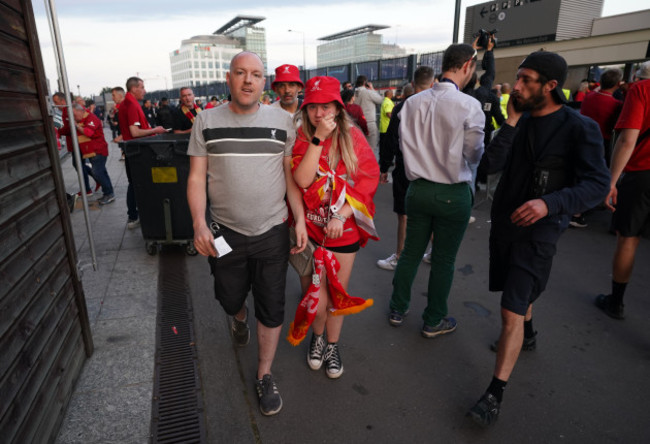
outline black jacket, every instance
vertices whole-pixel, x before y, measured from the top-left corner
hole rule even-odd
[[[502,176],[494,196],[492,208],[492,235],[510,237],[521,234],[538,241],[554,242],[568,225],[571,215],[582,212],[594,207],[604,199],[609,190],[610,174],[605,164],[602,137],[597,124],[569,107],[564,107],[548,116],[533,118],[527,113],[523,114],[515,128],[505,124],[487,148],[484,157],[488,174],[502,171]],[[540,197],[547,205],[549,212],[547,216],[529,227],[517,227],[510,222],[510,215],[525,202]]]

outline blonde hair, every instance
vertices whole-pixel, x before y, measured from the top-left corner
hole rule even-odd
[[[329,152],[329,166],[334,171],[342,158],[349,176],[355,176],[358,168],[358,159],[356,154],[350,129],[352,122],[344,108],[338,102],[334,102],[339,113],[336,117],[336,126],[332,134],[332,143]],[[305,105],[294,117],[295,124],[302,119],[301,128],[308,142],[314,137],[316,128],[310,122],[307,110],[308,105]]]

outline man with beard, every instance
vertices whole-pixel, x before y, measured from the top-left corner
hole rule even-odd
[[[604,161],[602,138],[596,122],[563,105],[566,101],[561,89],[567,75],[567,64],[560,55],[550,52],[539,51],[529,55],[520,65],[508,106],[508,117],[485,153],[488,175],[502,170],[502,177],[495,193],[491,214],[489,287],[491,291],[502,291],[501,306],[502,330],[495,347],[497,354],[493,378],[486,392],[467,414],[484,427],[493,424],[499,415],[503,392],[521,350],[533,350],[536,344],[536,335],[532,323],[532,304],[545,288],[550,272],[557,241],[568,226],[571,215],[595,206],[608,194],[610,177]]]
[[[279,100],[275,101],[271,106],[278,107],[289,113],[293,116],[299,108],[300,102],[298,95],[304,88],[303,82],[301,81],[298,68],[294,65],[284,64],[275,69],[275,78],[272,84],[272,88],[279,97]]]

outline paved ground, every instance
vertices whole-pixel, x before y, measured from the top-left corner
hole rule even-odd
[[[499,295],[487,291],[487,242],[489,231],[488,202],[473,211],[478,221],[469,226],[457,259],[455,280],[448,304],[459,325],[456,333],[435,339],[423,339],[419,332],[429,266],[423,263],[415,282],[410,316],[401,328],[390,327],[385,320],[393,273],[376,268],[375,260],[389,255],[395,244],[395,223],[389,186],[381,186],[377,196],[377,224],[382,240],[371,243],[357,255],[350,293],[375,299],[375,306],[346,320],[340,346],[346,373],[338,380],[328,380],[323,371],[313,372],[306,366],[307,341],[295,348],[286,341],[287,321],[273,369],[285,403],[280,415],[269,418],[260,415],[253,386],[257,355],[255,338],[247,348],[235,349],[230,342],[226,317],[213,297],[208,266],[204,257],[186,257],[194,314],[209,443],[269,443],[342,442],[346,443],[441,442],[646,442],[650,432],[647,398],[650,393],[650,333],[646,326],[650,315],[649,286],[650,243],[646,239],[639,249],[635,271],[626,296],[626,321],[615,321],[603,315],[593,305],[593,296],[610,288],[611,260],[615,238],[607,233],[609,215],[599,210],[588,216],[589,228],[568,231],[561,240],[548,289],[535,307],[534,324],[539,333],[537,351],[522,354],[505,394],[501,419],[493,429],[481,430],[463,416],[489,383],[495,355],[487,347],[499,335]],[[148,441],[156,307],[157,258],[147,255],[139,230],[126,230],[126,180],[116,147],[112,146],[109,167],[119,201],[91,211],[100,267],[96,273],[90,269],[81,210],[72,213],[96,350],[84,367],[57,443],[142,442]],[[287,290],[287,320],[292,317],[300,297],[298,279],[290,269]],[[78,191],[69,159],[63,161],[68,190]]]

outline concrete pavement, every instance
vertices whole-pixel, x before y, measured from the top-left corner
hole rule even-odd
[[[534,326],[539,331],[537,351],[523,353],[504,395],[501,418],[494,428],[482,431],[463,415],[489,384],[495,356],[487,347],[500,333],[499,295],[487,291],[489,202],[472,212],[478,220],[469,227],[457,258],[455,279],[449,302],[450,314],[458,319],[458,331],[435,339],[423,339],[420,334],[429,266],[422,264],[414,285],[410,317],[400,329],[389,326],[386,317],[393,273],[376,268],[375,260],[386,257],[394,250],[396,219],[392,212],[390,184],[377,191],[377,225],[382,241],[372,242],[358,254],[349,293],[375,299],[375,306],[346,319],[340,344],[345,373],[339,380],[328,380],[323,371],[313,372],[306,365],[307,340],[293,348],[284,338],[300,297],[298,280],[291,268],[288,274],[286,320],[273,369],[285,407],[275,418],[260,415],[253,385],[258,347],[254,334],[250,346],[236,350],[230,341],[227,318],[212,295],[212,282],[206,258],[185,256],[195,316],[196,340],[208,438],[211,443],[295,443],[490,442],[645,442],[650,432],[650,415],[645,411],[650,390],[650,333],[646,327],[650,314],[649,290],[650,242],[645,238],[638,251],[635,271],[626,294],[626,321],[610,319],[593,306],[593,296],[609,290],[614,237],[607,233],[608,214],[597,210],[588,216],[589,228],[569,230],[560,241],[549,286],[534,309]],[[58,439],[59,443],[148,442],[151,409],[158,259],[146,253],[140,231],[126,229],[126,179],[116,146],[112,145],[109,169],[119,199],[113,204],[91,210],[100,267],[97,273],[88,268],[89,258],[81,210],[75,210],[72,216],[96,350],[78,382]],[[77,192],[76,178],[68,157],[63,166],[69,192]]]

